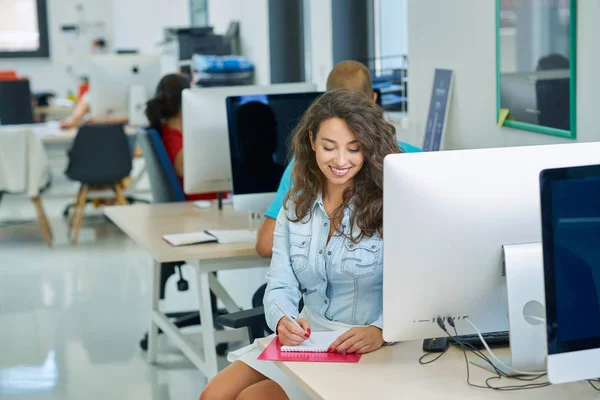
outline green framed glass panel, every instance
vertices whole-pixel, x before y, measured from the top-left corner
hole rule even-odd
[[[496,45],[497,121],[503,120],[508,110],[508,117],[502,126],[574,139],[576,139],[576,0],[496,0]]]

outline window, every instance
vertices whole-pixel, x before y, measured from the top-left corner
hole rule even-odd
[[[45,58],[49,57],[49,52],[47,18],[46,0],[0,0],[0,8],[2,11],[0,14],[0,58],[42,57]]]
[[[373,0],[373,7],[374,63],[370,63],[373,75],[374,87],[381,91],[381,102],[384,109],[388,111],[395,111],[406,112],[408,108],[408,97],[407,93],[408,81],[408,65],[407,24],[407,0]]]

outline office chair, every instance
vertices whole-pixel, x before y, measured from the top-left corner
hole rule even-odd
[[[144,156],[154,203],[181,202],[186,200],[174,168],[168,156],[158,132],[154,129],[145,129],[137,136]],[[161,263],[161,286],[160,299],[164,299],[166,280],[177,271],[179,278],[177,285],[178,291],[187,291],[189,287],[188,283],[183,277],[181,268],[185,261]],[[190,313],[168,313],[167,317],[175,319],[174,323],[178,328],[201,324],[199,312]],[[211,290],[211,305],[214,316],[225,312],[217,309],[217,299]],[[217,344],[217,351],[218,355],[224,355],[227,350],[227,343]],[[140,342],[140,347],[145,351],[148,346],[148,333]],[[224,329],[217,325],[216,329]]]
[[[136,146],[136,135],[128,134],[126,137],[129,146],[131,158],[134,158],[134,153]],[[148,204],[149,202],[145,200],[135,198],[131,196],[124,196],[129,204],[136,203],[144,203]],[[68,218],[70,213],[71,209],[77,206],[76,202],[66,205],[63,211],[63,217]],[[85,205],[86,205],[94,200],[89,198],[85,200]]]
[[[264,295],[267,285],[263,284],[255,293],[252,300],[253,307],[252,309],[221,315],[217,319],[217,323],[222,326],[236,329],[239,328],[247,328],[250,343],[257,339],[273,333],[266,323],[263,302]],[[298,309],[300,313],[304,306],[303,300],[301,297]]]
[[[87,125],[80,128],[74,140],[73,145],[69,153],[69,162],[65,174],[72,180],[80,182],[80,188],[75,203],[76,210],[70,216],[68,233],[70,237],[73,232],[72,243],[77,244],[79,232],[82,224],[83,215],[88,193],[94,190],[105,190],[107,186],[114,190],[117,204],[123,205],[128,204],[119,182],[130,174],[132,167],[132,162],[128,144],[122,124],[108,124],[104,125]]]

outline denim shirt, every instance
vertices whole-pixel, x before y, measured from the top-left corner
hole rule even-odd
[[[268,283],[264,298],[265,316],[268,325],[274,332],[279,321],[284,315],[275,304],[275,301],[292,316],[297,318],[299,301],[303,295],[305,305],[310,311],[333,321],[354,325],[383,327],[382,305],[382,278],[383,246],[382,239],[377,233],[372,237],[363,237],[357,244],[348,239],[350,231],[350,211],[346,210],[342,220],[345,236],[335,232],[327,244],[330,229],[328,217],[323,206],[321,195],[312,204],[312,219],[307,215],[302,222],[293,223],[288,220],[288,216],[295,217],[295,205],[290,201],[286,210],[281,209],[276,222],[272,260],[267,277]],[[353,234],[355,238],[361,231],[355,226]]]

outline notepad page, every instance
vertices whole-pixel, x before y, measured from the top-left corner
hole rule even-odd
[[[296,346],[282,346],[280,351],[289,352],[327,352],[331,344],[340,336],[346,331],[340,330],[338,331],[316,332],[312,332],[310,339],[306,341],[300,345]]]

